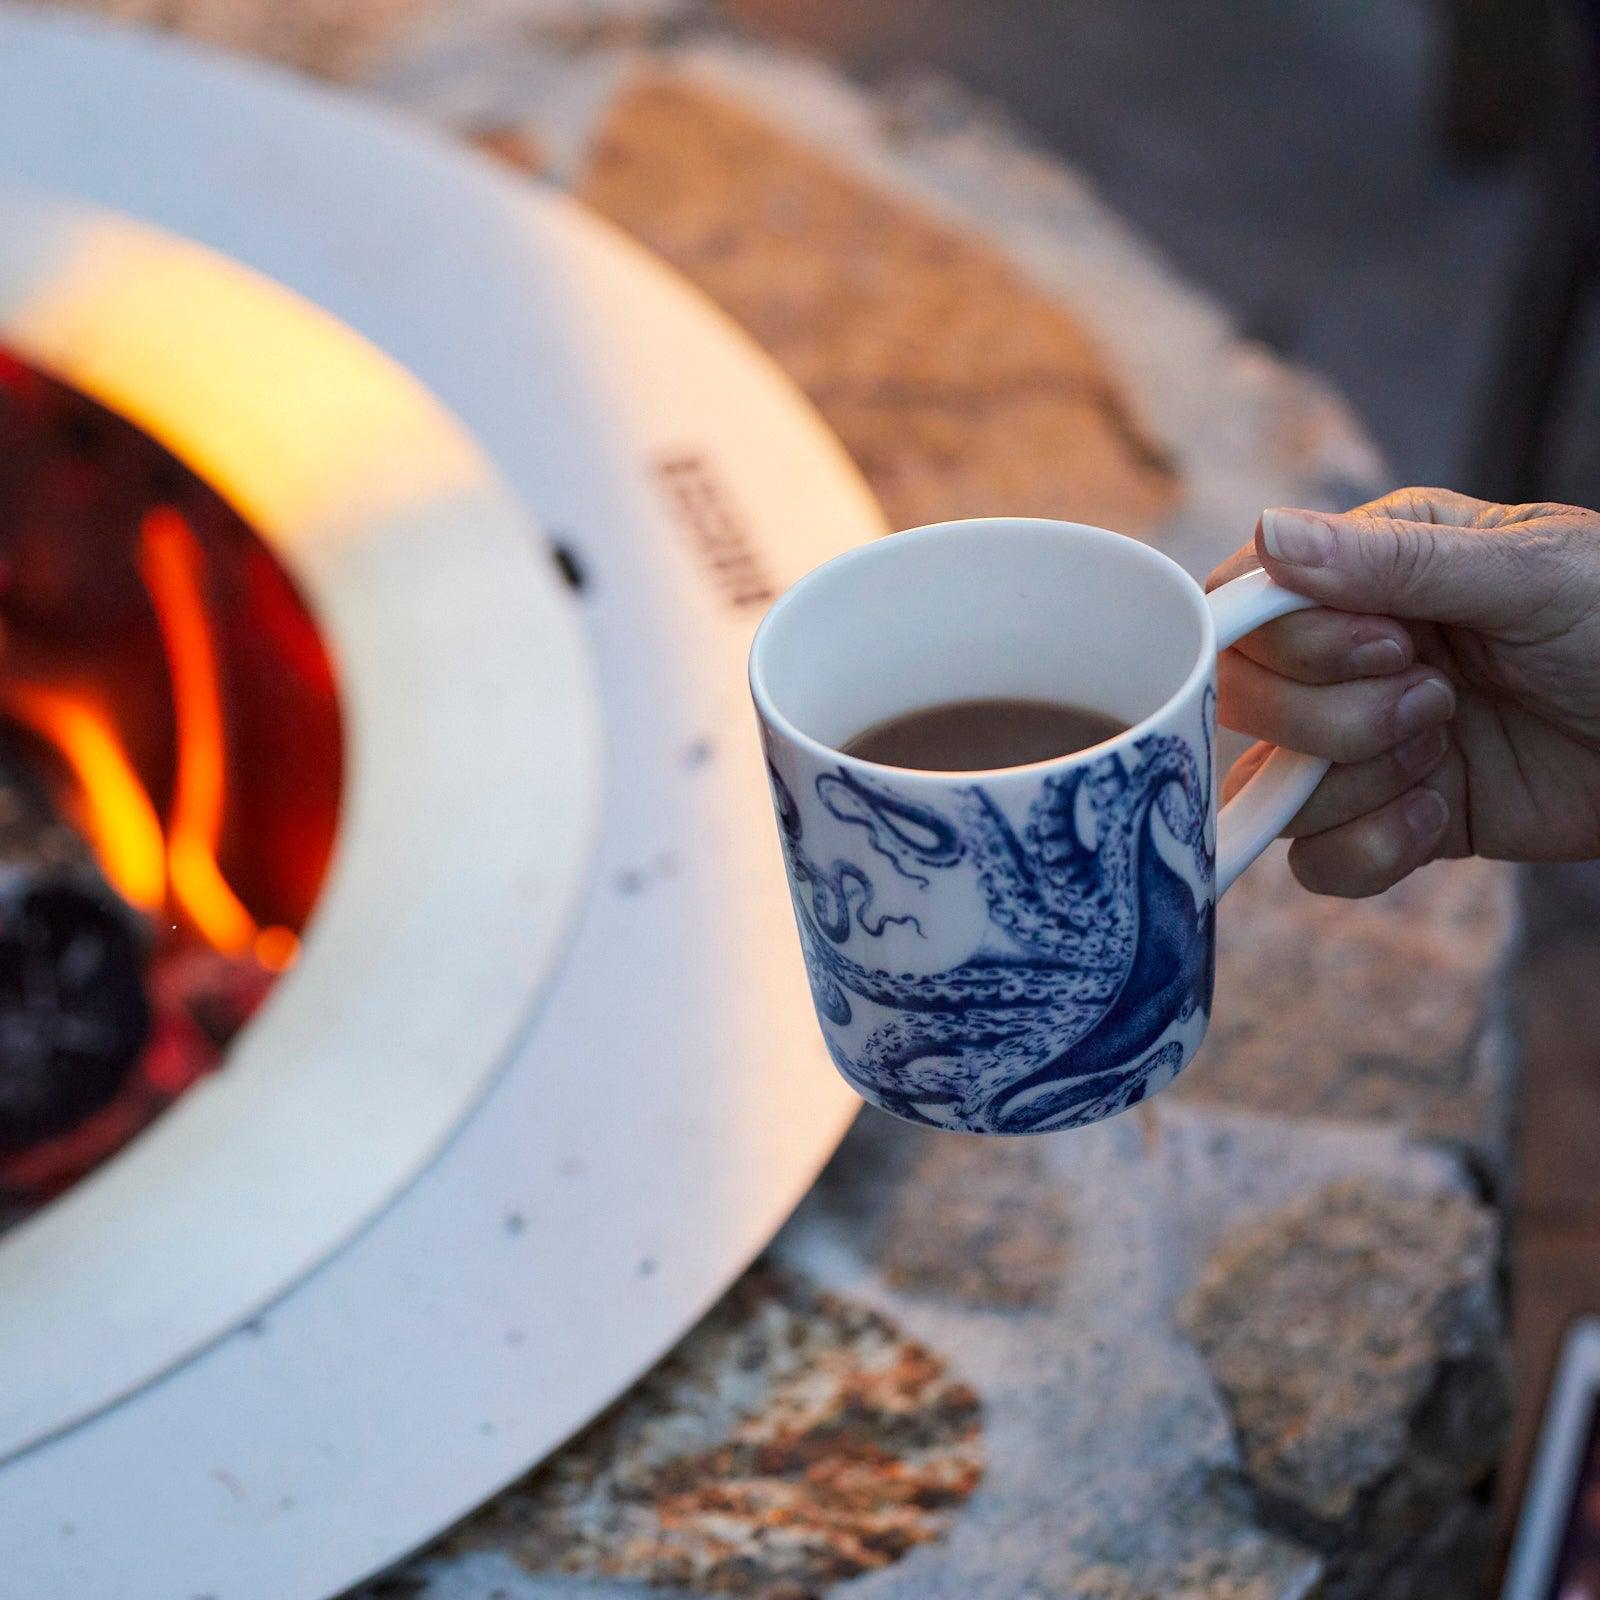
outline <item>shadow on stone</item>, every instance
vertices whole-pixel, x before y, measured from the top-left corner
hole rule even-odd
[[[969,1306],[1005,1310],[1036,1310],[1054,1304],[1069,1263],[1071,1225],[1064,1195],[1053,1182],[1045,1145],[1039,1141],[990,1139],[920,1129],[867,1109],[822,1180],[821,1194],[892,1288]]]

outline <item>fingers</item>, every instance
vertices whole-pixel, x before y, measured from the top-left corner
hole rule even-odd
[[[1428,781],[1448,787],[1440,772],[1449,744],[1441,733],[1413,740],[1417,748],[1402,758],[1400,750],[1358,765],[1333,768],[1286,832],[1293,838],[1288,859],[1297,879],[1312,892],[1354,898],[1382,893],[1439,853],[1449,820],[1449,805]],[[1225,796],[1230,799],[1272,752],[1270,745],[1255,745],[1232,769],[1225,784]]]
[[[1369,761],[1414,736],[1443,726],[1455,711],[1455,689],[1436,669],[1416,665],[1389,676],[1323,684],[1296,681],[1264,667],[1233,649],[1219,661],[1219,719],[1224,725],[1273,744],[1347,764]]]
[[[1355,678],[1387,676],[1412,665],[1416,651],[1410,632],[1401,624],[1389,618],[1353,615],[1321,607],[1277,619],[1241,639],[1233,648],[1262,667],[1307,684],[1328,684]]]
[[[1527,606],[1531,556],[1544,547],[1509,531],[1461,528],[1384,517],[1365,512],[1340,515],[1275,507],[1262,512],[1255,543],[1263,565],[1277,582],[1340,610],[1378,613],[1495,629],[1510,623]]]
[[[1528,513],[1550,508],[1506,506],[1480,500],[1446,489],[1410,487],[1395,490],[1352,509],[1347,516],[1378,521],[1395,521],[1465,529],[1497,527],[1526,520]],[[1208,592],[1263,565],[1254,538],[1232,554],[1212,572],[1205,585]]]
[[[1392,618],[1319,608],[1285,616],[1248,634],[1232,648],[1270,670],[1306,683],[1329,683],[1354,677],[1378,676],[1401,670],[1412,663],[1416,649],[1407,627]],[[1205,585],[1208,592],[1262,566],[1253,542],[1240,548],[1212,572]]]
[[[1294,841],[1289,852],[1290,867],[1303,886],[1316,893],[1355,898],[1381,893],[1432,858],[1444,834],[1449,818],[1449,806],[1433,789],[1421,784],[1385,805],[1343,825]]]
[[[1209,592],[1234,579],[1261,568],[1261,562],[1253,540],[1243,545],[1213,570],[1205,584],[1205,590]]]
[[[1333,766],[1302,809],[1284,830],[1286,837],[1301,838],[1339,827],[1383,807],[1435,773],[1443,763],[1450,744],[1443,728],[1427,731],[1365,762]],[[1224,783],[1224,800],[1232,798],[1271,753],[1273,747],[1260,742],[1235,763]]]
[[[1477,499],[1452,490],[1429,487],[1404,487],[1354,508],[1350,515],[1468,529],[1501,526],[1516,508]]]

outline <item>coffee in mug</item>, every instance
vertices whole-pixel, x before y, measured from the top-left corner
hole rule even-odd
[[[1123,1111],[1171,1081],[1199,1048],[1211,1011],[1217,899],[1303,805],[1327,768],[1324,760],[1277,751],[1218,816],[1216,655],[1252,629],[1311,603],[1253,572],[1210,594],[1160,552],[1104,529],[1033,519],[982,519],[914,529],[847,552],[808,575],[777,601],[757,631],[749,666],[796,923],[820,1026],[836,1067],[866,1100],[921,1125],[970,1132],[1021,1135],[1080,1126]],[[1057,725],[1056,750],[1041,757],[1007,732],[995,704],[1095,709],[1116,726]],[[991,727],[977,727],[968,707],[989,705]]]
[[[877,764],[903,768],[969,772],[1025,765],[1074,753],[1126,732],[1126,723],[1091,708],[1061,702],[1011,698],[990,698],[948,702],[903,713],[868,728],[841,744],[842,753]]]

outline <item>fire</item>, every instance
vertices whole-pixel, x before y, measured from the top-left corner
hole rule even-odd
[[[215,856],[224,816],[226,747],[216,660],[206,613],[201,549],[187,524],[174,510],[159,508],[149,512],[142,523],[139,570],[156,611],[167,656],[178,737],[176,785],[167,834],[167,864],[173,898],[210,945],[231,955],[250,948],[259,929],[223,876]]]
[[[267,971],[276,973],[288,969],[297,960],[299,951],[299,940],[293,932],[286,928],[274,925],[263,928],[255,937],[253,949],[257,962]]]
[[[108,880],[128,902],[145,912],[157,912],[164,903],[167,888],[166,853],[160,819],[121,746],[105,711],[85,694],[45,685],[7,684],[0,702],[9,715],[53,744],[71,771],[84,814],[83,824]]]
[[[158,507],[143,518],[138,556],[139,572],[157,617],[167,662],[177,737],[175,784],[165,828],[106,711],[87,693],[52,685],[8,683],[0,691],[0,707],[55,747],[73,776],[81,823],[111,884],[132,904],[154,914],[169,902],[214,949],[230,955],[250,953],[266,971],[283,971],[297,959],[299,941],[289,928],[260,927],[224,877],[217,855],[225,818],[227,750],[219,670],[206,606],[204,556],[197,539],[178,511]]]

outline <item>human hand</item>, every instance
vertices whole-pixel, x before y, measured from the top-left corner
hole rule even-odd
[[[1600,513],[1551,503],[1503,507],[1438,489],[1403,489],[1342,515],[1275,508],[1263,513],[1254,539],[1211,574],[1209,589],[1260,565],[1280,584],[1324,603],[1251,633],[1221,658],[1219,688],[1221,723],[1262,740],[1231,769],[1223,792],[1230,797],[1276,744],[1328,758],[1335,764],[1289,828],[1291,869],[1309,890],[1348,897],[1378,893],[1432,858],[1474,854],[1506,860],[1572,860],[1600,856]]]

